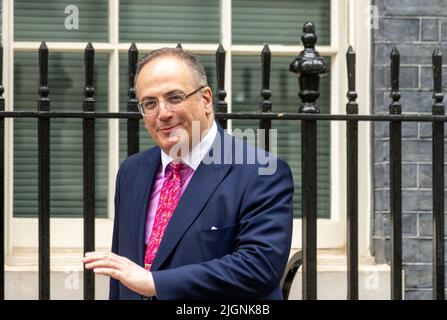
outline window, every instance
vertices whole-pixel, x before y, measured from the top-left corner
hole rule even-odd
[[[83,152],[82,147],[83,135],[81,119],[60,119],[51,119],[50,175],[51,197],[50,209],[52,217],[83,217]],[[14,215],[18,217],[37,217],[37,119],[15,119],[14,131]],[[51,105],[49,110],[58,111],[65,111],[82,110],[82,97],[84,78],[83,53],[71,53],[49,52],[49,81]],[[37,87],[39,80],[39,72],[37,62],[37,54],[28,52],[16,52],[14,56],[14,106],[17,111],[35,111],[37,107],[36,99]],[[106,120],[99,120],[96,124],[95,138],[96,196],[96,213],[98,217],[107,217],[107,202],[107,125]],[[107,111],[107,54],[95,54],[95,86],[96,111]]]
[[[121,1],[119,6],[120,10],[119,17],[119,32],[120,42],[140,42],[163,43],[219,43],[219,0],[172,0],[168,1],[162,0],[133,0]]]
[[[13,64],[4,71],[15,75],[5,80],[8,109],[18,110],[37,110],[38,66],[37,50],[42,40],[49,42],[49,80],[51,111],[82,110],[83,88],[83,51],[88,41],[92,41],[95,49],[95,89],[96,111],[127,111],[127,52],[132,42],[136,42],[140,57],[149,51],[164,46],[175,46],[179,41],[184,48],[197,53],[205,66],[211,86],[215,93],[215,52],[220,42],[227,52],[225,86],[229,111],[254,111],[259,109],[260,75],[260,53],[264,43],[268,43],[272,53],[271,83],[273,111],[298,111],[298,85],[296,79],[288,70],[288,65],[300,50],[300,36],[303,23],[309,20],[315,22],[319,39],[318,49],[329,61],[331,73],[321,81],[320,108],[322,112],[344,113],[344,79],[341,67],[344,63],[344,51],[347,46],[346,21],[350,1],[316,0],[310,2],[303,0],[100,0],[93,2],[86,0],[71,0],[68,4],[55,0],[45,0],[38,3],[30,0],[3,1],[3,40],[10,44],[10,51],[4,55]],[[82,235],[82,161],[82,119],[51,119],[51,214],[53,223],[76,229]],[[13,163],[13,174],[7,177],[14,192],[6,212],[10,213],[12,228],[23,228],[12,236],[11,245],[34,246],[36,241],[19,238],[25,231],[37,235],[37,166],[36,119],[16,119],[9,129],[14,135],[8,145],[11,151],[9,163]],[[96,123],[96,180],[97,246],[109,247],[113,212],[113,201],[115,176],[120,162],[127,157],[127,129],[125,120],[111,119],[98,119]],[[342,227],[343,206],[335,185],[341,182],[343,172],[338,139],[343,131],[338,124],[319,122],[318,133],[318,212],[326,232],[319,233],[324,240],[322,246],[342,246],[344,242],[343,232],[335,231]],[[300,246],[300,153],[300,129],[297,121],[274,121],[273,128],[278,129],[278,154],[292,166],[296,189],[294,200],[295,218],[294,246]],[[82,247],[82,236],[73,241],[53,236],[51,245]],[[229,128],[258,128],[258,121],[235,120],[229,122]],[[153,146],[141,121],[140,150]],[[67,19],[77,11],[79,15],[79,28],[67,27]]]
[[[243,0],[232,2],[232,43],[240,45],[262,45],[266,42],[270,45],[280,44],[286,46],[296,45],[301,30],[296,27],[308,20],[313,21],[318,28],[319,46],[330,44],[330,1],[324,0],[297,3],[293,0],[272,1],[268,0]],[[233,55],[233,70],[232,97],[234,111],[259,111],[261,80],[259,52],[250,52],[249,55]],[[278,129],[278,155],[289,163],[293,172],[296,191],[294,197],[294,217],[301,217],[301,165],[300,156],[301,136],[300,121],[273,121],[272,128]],[[283,56],[272,56],[270,77],[272,95],[273,111],[297,112],[297,82],[287,69],[296,54],[291,52]],[[330,218],[330,146],[329,123],[320,122],[318,129],[319,144],[318,157],[318,214],[320,218]],[[324,77],[320,88],[321,92],[319,103],[322,113],[330,113],[330,78]],[[258,121],[236,121],[233,122],[233,128],[257,127]]]
[[[87,41],[104,42],[108,42],[108,0],[91,1],[85,0],[75,0],[67,2],[55,0],[46,0],[42,2],[37,2],[30,0],[18,0],[13,2],[14,8],[14,41],[39,41],[82,42]],[[77,11],[79,14],[79,28],[75,28],[74,20],[72,24],[74,28],[69,27],[71,21],[65,19],[71,14],[76,15]]]

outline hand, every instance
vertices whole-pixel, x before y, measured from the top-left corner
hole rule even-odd
[[[112,277],[120,282],[131,290],[144,296],[156,296],[155,286],[151,272],[148,271],[125,257],[120,256],[113,253],[93,252],[88,252],[83,259],[86,269],[93,269],[94,273]]]

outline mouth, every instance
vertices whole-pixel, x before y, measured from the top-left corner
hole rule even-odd
[[[181,123],[178,123],[178,124],[171,126],[169,126],[158,128],[157,129],[158,132],[169,133],[173,130],[181,125]]]

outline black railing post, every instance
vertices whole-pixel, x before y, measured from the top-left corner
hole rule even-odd
[[[84,177],[83,185],[84,195],[83,199],[84,209],[84,253],[94,251],[95,247],[95,118],[84,118],[83,123],[83,171]],[[85,80],[83,112],[93,112],[95,107],[93,80],[94,68],[94,49],[91,43],[88,43],[84,53],[85,71]],[[93,271],[84,269],[84,300],[93,300],[95,296],[95,279]]]
[[[38,224],[39,234],[39,300],[50,300],[50,119],[41,117],[38,120],[38,216],[39,220]],[[38,105],[38,111],[44,111],[48,112],[50,109],[50,104],[48,82],[48,49],[45,42],[42,42],[39,51],[39,64],[40,86],[38,92],[39,96]]]
[[[303,246],[303,299],[313,300],[317,298],[317,197],[317,127],[316,120],[303,120],[301,131],[302,147],[301,151],[302,175],[302,218],[303,238],[302,242]],[[315,26],[310,22],[306,22],[303,27],[303,32],[301,38],[305,49],[294,59],[290,65],[289,70],[298,75],[299,89],[299,96],[301,103],[299,109],[299,113],[319,113],[320,111],[316,101],[320,95],[319,88],[319,84],[321,75],[327,73],[327,63],[314,48],[317,41],[317,37],[315,33]]]
[[[136,98],[136,94],[134,81],[135,77],[138,59],[138,50],[134,42],[128,50],[128,75],[129,85],[128,96],[127,111],[132,112],[138,112],[138,102]],[[127,123],[128,151],[128,156],[139,152],[139,119],[128,119]]]
[[[0,118],[0,301],[4,299],[4,289],[5,267],[4,269],[5,261],[5,253],[4,249],[5,243],[5,226],[4,203],[4,162],[4,158],[5,154],[4,150],[5,138],[5,119],[2,115]],[[3,96],[4,90],[2,78],[3,72],[3,47],[0,43],[0,112],[5,111],[4,97]]]
[[[390,190],[391,244],[391,298],[394,300],[402,300],[402,181],[402,173],[401,164],[402,160],[401,143],[401,121],[391,121],[390,126]],[[400,54],[395,46],[390,55],[391,65],[390,63],[391,77],[391,91],[390,96],[392,100],[389,109],[391,115],[401,114],[401,106],[399,102],[400,97],[399,84]]]
[[[263,113],[272,112],[272,104],[270,100],[271,94],[270,87],[271,53],[268,45],[266,43],[261,53],[262,84],[262,88],[260,94],[261,98],[260,105],[260,111]],[[262,147],[268,152],[270,148],[270,138],[271,120],[259,120],[259,126],[261,130],[264,130],[264,144]]]
[[[216,52],[216,62],[217,84],[217,94],[218,98],[217,105],[217,112],[222,113],[228,113],[227,107],[227,103],[225,100],[226,96],[225,85],[225,59],[226,53],[221,43]],[[219,123],[223,129],[227,129],[227,118],[223,117],[219,119]]]
[[[444,290],[445,285],[444,262],[445,251],[444,244],[444,185],[444,122],[438,121],[434,121],[432,125],[433,136],[432,141],[433,163],[432,167],[433,173],[433,298],[437,300],[444,300],[445,295]],[[438,48],[434,50],[432,58],[433,64],[434,94],[433,95],[434,103],[432,109],[432,115],[445,115],[443,103],[442,82],[442,54]]]
[[[347,285],[348,291],[347,298],[350,300],[358,300],[358,121],[354,120],[348,120],[347,123],[347,258],[348,262],[347,267],[348,272]],[[347,114],[358,114],[358,105],[356,102],[357,94],[355,90],[355,86],[356,72],[355,68],[356,62],[356,55],[351,45],[346,53],[348,80],[348,88],[346,110]]]

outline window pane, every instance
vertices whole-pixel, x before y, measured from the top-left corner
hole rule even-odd
[[[50,164],[50,211],[52,217],[83,217],[83,128],[82,119],[57,119],[50,120],[51,135]],[[23,217],[37,217],[37,149],[37,119],[15,119],[14,124],[14,216]],[[82,53],[59,53],[49,51],[49,67],[50,111],[81,111],[82,107],[84,83],[84,58]],[[14,110],[25,111],[37,110],[38,88],[39,78],[37,53],[21,52],[16,52],[14,63]],[[106,217],[108,180],[107,176],[108,168],[108,129],[107,120],[96,120],[95,141],[95,166],[96,172],[95,181],[96,213],[97,217]],[[95,109],[99,111],[107,111],[108,100],[107,55],[96,53],[95,58],[94,83],[96,104]]]
[[[98,0],[94,1],[86,0],[72,0],[68,1],[52,0],[35,1],[29,0],[14,0],[14,36],[16,41],[108,41],[108,0]]]
[[[232,40],[234,44],[262,44],[266,43],[273,44],[296,45],[301,43],[300,39],[303,25],[306,21],[312,21],[315,25],[319,39],[317,44],[324,45],[329,45],[330,41],[330,0],[316,0],[312,1],[300,0],[236,0],[232,2]]]
[[[219,0],[120,0],[120,42],[175,42],[215,43],[219,42]]]
[[[234,112],[247,111],[259,111],[261,80],[260,56],[232,56],[233,77],[232,90]],[[294,217],[301,217],[301,130],[300,121],[282,120],[274,120],[271,127],[277,130],[277,149],[279,157],[288,162],[292,169],[295,187],[294,202]],[[271,72],[272,112],[298,112],[298,83],[295,75],[287,70],[294,57],[282,57],[272,56],[271,65]],[[317,127],[317,179],[318,187],[317,192],[318,218],[330,218],[330,127],[328,121],[319,121]],[[322,113],[330,113],[330,77],[323,77],[320,85],[321,95],[318,101]],[[233,130],[238,128],[242,130],[249,128],[256,130],[259,126],[259,120],[233,120]]]
[[[119,103],[119,111],[123,112],[127,111],[128,93],[129,86],[128,83],[128,53],[122,53],[119,57],[119,86],[120,90]],[[119,120],[119,161],[120,163],[127,158],[127,119]],[[149,137],[144,125],[143,121],[140,121],[140,130],[139,134],[140,138],[140,151],[147,149],[155,145],[154,143],[150,137]],[[140,56],[144,56],[141,53]]]
[[[128,91],[128,55],[127,54],[120,54],[120,111],[127,111]],[[213,91],[215,97],[216,95],[215,91],[216,85],[215,57],[208,55],[198,55],[198,57],[204,66],[208,78],[208,82]],[[127,120],[120,120],[120,144],[119,155],[120,163],[127,158]],[[141,119],[140,124],[140,151],[142,151],[152,147],[155,145],[144,126],[144,123]],[[140,57],[143,57],[145,53],[140,53]]]

